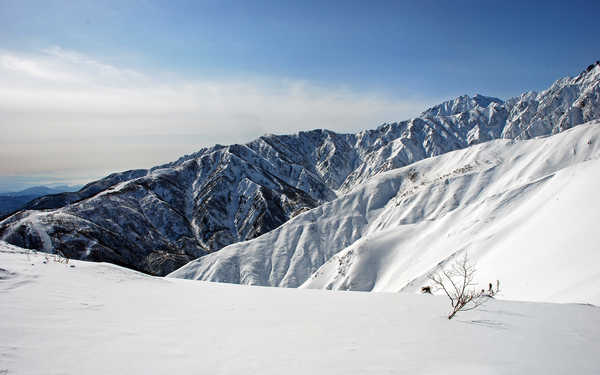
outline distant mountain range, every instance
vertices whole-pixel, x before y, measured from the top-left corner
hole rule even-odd
[[[74,186],[61,185],[53,187],[39,186],[31,187],[20,191],[0,193],[0,217],[2,217],[19,210],[25,208],[27,204],[34,199],[44,195],[57,194],[64,192],[72,192],[77,190],[82,187],[80,185]]]
[[[408,169],[381,192],[366,190],[360,204],[352,201],[353,194],[373,184],[371,178],[384,172],[410,165],[421,160],[497,139],[523,140],[556,134],[600,117],[600,65],[595,64],[578,75],[558,80],[548,89],[539,93],[529,92],[505,101],[480,95],[459,97],[426,110],[420,116],[403,122],[384,124],[375,129],[353,134],[341,134],[325,130],[317,130],[290,135],[268,135],[243,145],[217,145],[183,157],[175,162],[149,169],[117,173],[87,185],[77,192],[42,197],[27,205],[27,211],[18,212],[0,222],[0,238],[15,245],[47,251],[58,251],[71,258],[111,262],[156,275],[165,275],[199,257],[206,256],[173,275],[220,281],[287,286],[299,286],[337,253],[365,235],[372,216],[398,194],[405,181],[423,181],[418,170]],[[340,205],[338,214],[350,216],[336,217],[336,213],[324,213],[333,205]],[[292,236],[282,246],[277,237],[282,233]],[[315,236],[309,232],[326,230],[315,245]],[[456,168],[481,168],[466,165],[457,161]],[[290,230],[301,219],[303,229]],[[262,255],[259,259],[253,255],[258,245]],[[435,204],[453,205],[452,201],[441,201]],[[427,211],[429,206],[412,208]],[[304,223],[310,218],[313,224]]]

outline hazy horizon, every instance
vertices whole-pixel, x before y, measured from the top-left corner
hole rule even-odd
[[[157,1],[108,2],[51,0],[47,1],[5,1],[0,4],[0,19],[5,27],[0,34],[0,132],[0,191],[18,190],[36,185],[61,184],[84,184],[113,172],[150,167],[168,162],[212,144],[244,143],[266,133],[284,134],[319,128],[343,132],[354,132],[413,117],[432,105],[465,94],[482,94],[506,99],[529,90],[543,90],[558,78],[576,74],[598,58],[598,51],[589,47],[594,44],[594,17],[600,5],[587,2],[561,2],[488,4],[477,2],[403,4],[395,2],[304,2],[300,3],[219,1],[166,3]]]

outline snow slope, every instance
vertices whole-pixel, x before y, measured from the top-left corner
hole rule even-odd
[[[600,270],[593,264],[600,264],[600,243],[594,240],[600,216],[600,122],[591,122],[550,137],[524,141],[496,140],[421,161],[409,166],[378,175],[341,197],[296,217],[280,227],[256,239],[231,245],[216,253],[199,258],[171,274],[175,277],[246,284],[343,290],[384,291],[415,291],[426,284],[425,276],[440,263],[451,261],[456,255],[466,251],[479,268],[479,280],[484,283],[501,279],[504,298],[543,301],[600,303]]]
[[[447,301],[440,297],[408,294],[341,292],[251,287],[152,277],[109,264],[72,261],[67,265],[50,260],[44,264],[44,255],[0,243],[0,374],[165,374],[169,373],[262,374],[525,374],[597,374],[600,370],[600,309],[594,306],[546,304],[492,300],[480,310],[463,313],[450,321],[446,319]]]

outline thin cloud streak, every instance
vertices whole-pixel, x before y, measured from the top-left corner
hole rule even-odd
[[[185,80],[169,74],[153,75],[110,65],[83,54],[58,47],[52,47],[35,54],[26,54],[0,50],[0,130],[4,135],[0,141],[1,175],[19,175],[67,173],[71,175],[89,175],[91,170],[118,170],[151,166],[173,160],[184,154],[215,143],[227,144],[247,141],[265,133],[292,133],[302,130],[325,128],[345,133],[374,127],[383,122],[403,120],[415,115],[437,101],[419,98],[397,99],[374,93],[359,93],[347,88],[329,88],[298,80],[266,78],[249,78],[242,80]]]

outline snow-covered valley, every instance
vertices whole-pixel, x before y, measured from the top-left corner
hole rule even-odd
[[[443,297],[398,293],[341,292],[253,287],[152,277],[110,264],[72,261],[67,264],[55,262],[52,257],[44,264],[46,255],[0,243],[0,372],[7,374],[163,374],[167,373],[270,374],[597,374],[600,364],[597,355],[600,344],[600,308],[582,304],[554,304],[492,300],[479,310],[466,312],[449,321],[446,317],[447,301]]]

